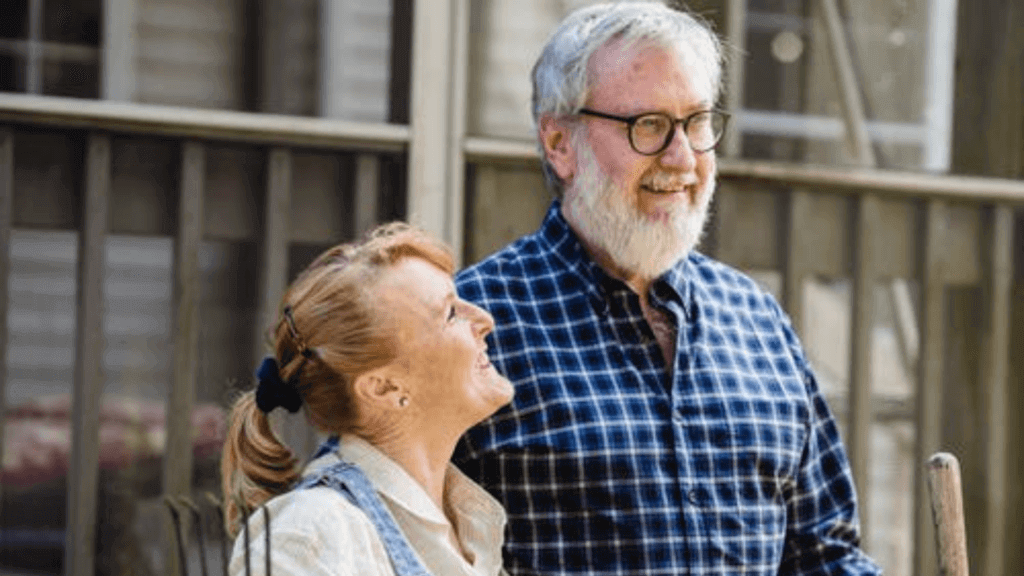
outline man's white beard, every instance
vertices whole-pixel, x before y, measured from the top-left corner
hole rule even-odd
[[[628,195],[603,172],[590,145],[579,138],[576,146],[579,168],[570,189],[566,190],[565,215],[579,236],[593,247],[605,253],[620,272],[649,280],[656,279],[691,251],[701,239],[714,187],[714,180],[710,178],[697,197],[697,205],[681,204],[674,209],[667,220],[653,221],[640,211],[632,194]],[[672,176],[655,175],[655,179],[666,179]]]

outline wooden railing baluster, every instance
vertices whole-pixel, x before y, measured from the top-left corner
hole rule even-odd
[[[177,232],[174,245],[173,308],[173,356],[172,377],[166,409],[167,438],[163,463],[163,493],[172,497],[183,497],[190,493],[193,463],[192,458],[192,414],[195,403],[195,379],[198,365],[200,321],[199,317],[200,291],[199,250],[203,235],[206,156],[204,145],[194,141],[186,141],[181,144],[181,165],[177,219]],[[169,576],[179,573],[171,539],[166,539],[164,548],[167,560],[165,573]],[[187,535],[189,518],[182,517],[183,533]]]
[[[916,394],[917,416],[914,462],[919,464],[915,466],[914,508],[915,512],[913,561],[914,575],[921,576],[936,574],[937,566],[934,550],[934,537],[925,470],[921,464],[938,451],[941,438],[941,421],[944,353],[945,291],[946,262],[944,249],[947,206],[942,200],[930,200],[925,207],[924,239],[922,252],[920,323],[921,346],[918,367]]]
[[[9,127],[3,126],[0,130],[0,328],[0,355],[0,463],[4,462],[4,440],[7,388],[7,351],[9,295],[8,291],[10,272],[10,242],[13,219],[14,169],[14,133]],[[2,517],[3,495],[3,487],[0,483],[0,517]]]
[[[810,192],[804,189],[794,189],[789,194],[787,230],[784,239],[784,251],[782,275],[782,303],[792,322],[794,328],[799,335],[804,336],[803,298],[804,294],[803,283],[808,274],[808,266],[806,254],[807,243],[813,241],[802,234],[810,209]]]
[[[94,132],[89,135],[86,154],[84,190],[79,233],[78,268],[78,305],[77,309],[75,374],[72,393],[72,446],[68,476],[68,509],[65,550],[65,573],[69,576],[92,576],[94,569],[98,498],[100,403],[104,385],[102,361],[105,345],[103,334],[103,292],[108,212],[111,176],[111,138],[109,134]]]
[[[979,383],[984,393],[985,403],[980,421],[984,423],[985,467],[985,484],[975,489],[983,490],[985,505],[982,531],[972,534],[974,541],[981,543],[977,548],[980,562],[974,569],[977,574],[1007,574],[1004,564],[1006,539],[1002,537],[1006,530],[1008,516],[1007,455],[1009,427],[1009,368],[1011,297],[1013,277],[1013,250],[1014,234],[1013,209],[1005,205],[996,205],[990,211],[987,242],[980,243],[985,265],[982,272],[984,316],[981,338],[981,357]]]
[[[872,337],[874,325],[874,290],[878,277],[879,248],[877,240],[880,234],[880,209],[879,200],[874,194],[865,194],[857,198],[855,221],[855,243],[853,255],[851,306],[851,333],[849,363],[849,417],[847,444],[861,510],[865,512],[869,509],[871,490],[868,478],[869,469],[870,435],[872,419],[872,379],[871,375],[872,355]],[[865,543],[869,540],[869,525],[864,522],[862,538]]]

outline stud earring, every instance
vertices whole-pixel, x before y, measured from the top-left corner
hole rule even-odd
[[[409,405],[409,397],[407,396],[403,396],[399,398],[398,403],[399,407],[404,408]]]

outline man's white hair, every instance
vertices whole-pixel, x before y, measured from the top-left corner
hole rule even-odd
[[[592,55],[609,41],[621,41],[623,51],[640,41],[674,51],[687,68],[703,72],[703,86],[698,82],[713,103],[720,93],[723,60],[721,42],[710,26],[691,13],[671,8],[659,2],[643,1],[628,1],[593,5],[576,10],[565,18],[549,39],[533,68],[532,116],[536,129],[544,115],[562,116],[576,113],[585,104],[592,81],[588,73],[588,65]],[[543,162],[544,175],[550,189],[558,196],[562,195],[564,184],[551,167],[545,156],[542,143],[538,142]]]

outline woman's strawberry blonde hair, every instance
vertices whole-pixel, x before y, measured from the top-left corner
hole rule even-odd
[[[291,316],[286,322],[283,312],[271,334],[275,357],[282,380],[295,386],[309,420],[321,432],[336,434],[352,430],[357,416],[351,385],[360,374],[387,364],[396,357],[396,344],[393,336],[381,320],[374,303],[373,290],[383,272],[405,257],[422,258],[450,275],[455,271],[451,251],[444,243],[423,231],[404,223],[397,222],[378,226],[360,242],[342,244],[329,249],[317,257],[287,289],[280,307]],[[239,502],[251,511],[276,495],[286,492],[299,477],[298,459],[272,430],[267,414],[257,406],[255,390],[241,393],[232,406],[221,462],[226,530],[234,537],[242,521]]]

